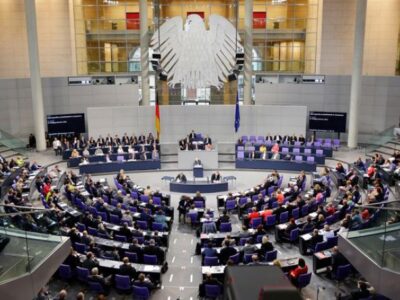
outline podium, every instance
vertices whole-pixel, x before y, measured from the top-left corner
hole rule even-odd
[[[196,178],[200,178],[204,177],[203,166],[201,165],[194,165],[193,168],[193,177]]]

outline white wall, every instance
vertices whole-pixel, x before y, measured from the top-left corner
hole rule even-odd
[[[278,84],[256,83],[255,90],[256,104],[265,105],[277,104],[282,105],[306,105],[309,111],[319,111],[348,112],[349,108],[351,76],[326,76],[326,84]],[[364,76],[362,82],[362,90],[361,103],[359,113],[359,129],[361,133],[378,133],[389,127],[398,123],[400,112],[400,77],[370,77]]]
[[[233,142],[241,135],[266,135],[267,133],[294,134],[298,135],[305,134],[307,110],[306,106],[281,106],[277,105],[271,106],[266,105],[260,106],[240,106],[241,119],[240,130],[236,136],[234,130],[234,123],[235,105],[213,105],[209,106],[160,106],[161,131],[161,143],[174,143],[188,134],[192,129],[203,134],[209,134],[214,141],[223,142]],[[105,107],[87,108],[89,136],[97,137],[100,135],[105,136],[109,133],[122,135],[126,132],[130,135],[150,132],[155,133],[154,107],[137,107]]]
[[[102,86],[98,85],[92,86],[68,86],[68,79],[65,77],[57,77],[55,78],[46,78],[42,79],[45,114],[86,113],[87,107],[100,106],[115,106],[138,105],[138,85],[108,85]],[[0,128],[16,136],[25,136],[34,131],[31,98],[30,79],[2,79],[0,83]]]

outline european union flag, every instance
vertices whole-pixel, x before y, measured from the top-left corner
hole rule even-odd
[[[239,100],[239,94],[237,93],[236,101],[235,114],[235,122],[234,124],[235,128],[235,132],[237,132],[240,126],[240,117]]]

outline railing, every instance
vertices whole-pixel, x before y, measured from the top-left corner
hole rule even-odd
[[[38,227],[31,228],[33,221],[38,222],[45,222],[49,211],[45,209],[36,209],[23,207],[24,211],[20,211],[13,213],[0,213],[0,256],[1,260],[0,277],[0,284],[14,279],[32,272],[38,266],[59,246],[62,241],[62,236],[51,234],[44,232],[39,232]],[[53,226],[58,227],[57,222],[49,223],[49,227]],[[29,231],[21,228],[30,226]],[[48,228],[43,225],[42,228]],[[17,228],[16,224],[20,224]]]
[[[369,221],[361,224],[358,229],[349,231],[346,236],[349,241],[357,248],[366,255],[380,267],[389,269],[400,273],[400,240],[398,237],[400,233],[400,208],[386,207],[381,202],[380,204],[374,205],[360,206],[360,211],[367,209],[369,210],[371,216]],[[398,201],[389,201],[385,204],[393,204]]]
[[[365,149],[365,154],[371,153],[372,152],[376,150],[388,142],[393,139],[393,130],[395,126],[392,126],[379,133],[371,135],[368,138],[368,144],[366,148]]]
[[[21,153],[22,154],[26,152],[26,145],[27,143],[20,139],[0,129],[0,144],[2,144],[10,149]]]

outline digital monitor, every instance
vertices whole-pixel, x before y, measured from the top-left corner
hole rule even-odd
[[[341,133],[346,131],[346,125],[347,113],[339,112],[321,112],[311,111],[309,114],[309,130],[314,131],[337,132]]]
[[[47,115],[47,122],[48,134],[49,136],[56,135],[69,135],[67,134],[76,135],[86,132],[85,127],[85,118],[83,113],[79,113],[77,114],[73,114],[51,115]]]

